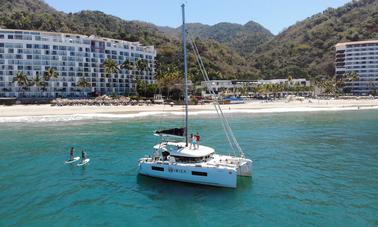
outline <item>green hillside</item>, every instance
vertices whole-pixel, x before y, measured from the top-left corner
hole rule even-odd
[[[256,22],[251,21],[243,25],[223,22],[211,26],[198,23],[190,23],[187,25],[188,31],[193,37],[197,37],[203,40],[214,40],[221,43],[225,44],[242,55],[246,55],[250,54],[254,52],[258,46],[272,38],[273,36],[270,31],[265,28]],[[159,29],[164,32],[171,35],[178,37],[181,33],[181,26],[175,29],[167,27],[160,27]]]
[[[158,50],[157,62],[159,66],[157,70],[159,74],[163,74],[169,71],[181,69],[181,45],[179,39],[166,34],[159,30],[157,26],[148,23],[136,21],[126,21],[114,16],[108,15],[98,11],[82,11],[78,13],[71,13],[67,14],[56,10],[39,0],[0,0],[0,27],[18,29],[24,29],[76,33],[90,35],[94,34],[105,37],[120,39],[131,41],[138,41],[145,45],[154,45]],[[245,75],[250,71],[244,58],[227,46],[211,40],[202,41],[198,40],[200,46],[204,46],[201,51],[205,64],[208,68],[211,77],[216,78],[226,78],[240,74]],[[199,78],[194,63],[194,58],[190,66],[190,73],[193,79]]]
[[[319,75],[333,76],[334,72],[334,45],[338,42],[374,39],[378,39],[378,0],[360,0],[349,3],[342,7],[335,9],[330,8],[321,13],[315,15],[293,25],[276,36],[272,36],[270,32],[255,22],[250,22],[244,25],[225,23],[210,26],[197,23],[188,25],[188,29],[192,36],[198,37],[197,41],[206,66],[212,78],[241,78],[245,79],[268,78],[287,78],[287,76],[312,78]],[[180,71],[182,62],[181,46],[179,36],[180,28],[159,27],[148,23],[137,21],[128,21],[97,11],[84,11],[68,14],[55,10],[40,0],[0,0],[0,27],[20,29],[30,29],[50,31],[76,33],[90,35],[95,34],[100,36],[133,41],[138,41],[145,45],[154,45],[157,49],[158,77],[170,73]],[[197,81],[201,79],[191,54],[189,71],[193,80]]]
[[[266,78],[286,78],[289,74],[298,77],[312,77],[320,75],[334,75],[334,45],[339,42],[348,41],[366,40],[378,38],[378,0],[362,0],[349,3],[342,7],[335,9],[330,8],[321,13],[315,15],[290,27],[278,35],[273,39],[257,48],[257,51],[247,58],[252,62],[252,66],[258,70],[258,76]]]

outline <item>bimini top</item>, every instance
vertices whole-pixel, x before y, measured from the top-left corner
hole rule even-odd
[[[171,129],[162,130],[158,131],[160,130],[155,131],[154,135],[158,136],[169,137],[176,137],[183,138],[184,136],[184,132],[185,128],[173,128]]]
[[[161,149],[166,151],[170,153],[171,156],[188,157],[196,158],[199,157],[204,157],[212,154],[216,151],[213,148],[205,146],[200,145],[198,149],[190,149],[190,146],[186,147],[184,142],[166,142],[168,143],[158,144],[154,146],[154,149]]]

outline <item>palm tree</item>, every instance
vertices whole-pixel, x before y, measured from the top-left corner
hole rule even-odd
[[[241,88],[241,95],[246,96],[247,96],[249,92],[248,91],[248,85],[245,83],[244,82]]]
[[[126,59],[120,66],[121,69],[132,70],[134,68],[133,64],[128,60],[130,59]]]
[[[358,74],[355,72],[353,72],[346,75],[346,80],[349,81],[358,81],[360,79]]]
[[[377,91],[374,81],[370,80],[368,85],[369,93],[370,95],[375,96],[376,96],[377,92]]]
[[[257,90],[257,93],[261,96],[266,96],[268,91],[266,84],[262,85],[259,85],[256,90]]]
[[[139,72],[141,72],[147,69],[148,68],[148,64],[147,64],[146,60],[142,59],[140,59],[136,62],[136,66]]]
[[[121,69],[131,70],[135,68],[134,67],[133,63],[128,60],[130,59],[126,59],[120,66]],[[129,83],[131,83],[130,76],[129,78]],[[127,91],[130,92],[130,90]],[[130,72],[129,74],[131,74]],[[130,89],[129,87],[128,89]]]
[[[77,84],[77,86],[79,86],[82,90],[82,91],[86,89],[87,88],[91,87],[91,83],[85,78],[80,78],[80,79]]]
[[[137,90],[138,85],[137,87],[138,83],[139,80],[134,77],[133,77],[131,81],[134,86],[135,84],[134,91],[135,95],[138,96],[139,96],[138,89]]]
[[[354,81],[358,81],[359,79],[359,77],[357,73],[355,72],[349,72],[340,77],[335,77],[335,92],[339,92],[338,93],[342,90],[344,93],[345,91],[345,87],[346,83],[350,83]],[[335,94],[336,96],[336,93]]]
[[[273,91],[274,99],[277,98],[277,93],[279,93],[283,91],[283,86],[280,84],[273,84],[272,83],[271,88],[272,93]]]
[[[13,82],[18,84],[17,85],[19,88],[20,86],[23,92],[26,90],[30,83],[25,73],[21,71],[19,71],[15,74],[17,75],[13,78]]]
[[[57,79],[59,75],[57,71],[53,68],[51,67],[46,71],[44,73],[44,79],[46,82]],[[52,83],[52,88],[54,88],[54,83]]]
[[[112,59],[106,59],[103,63],[103,67],[105,71],[107,77],[111,76],[110,77],[111,81],[112,92],[115,93],[113,81],[113,75],[119,72],[119,68],[116,62]]]
[[[50,67],[46,72],[45,70],[44,79],[47,81],[54,79],[57,79],[59,75],[58,73],[55,69]]]
[[[35,78],[33,78],[32,82],[35,87],[37,87],[38,94],[40,92],[40,88],[44,86],[45,84],[45,82],[39,75],[38,73]]]

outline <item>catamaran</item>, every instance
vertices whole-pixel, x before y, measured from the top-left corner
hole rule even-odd
[[[185,97],[185,127],[156,131],[155,135],[160,137],[160,142],[153,147],[153,154],[148,157],[141,158],[138,162],[138,170],[139,174],[170,180],[199,184],[223,187],[237,188],[237,176],[252,176],[252,160],[246,158],[231,129],[230,125],[225,117],[219,104],[216,99],[214,102],[215,109],[220,119],[231,149],[235,155],[225,155],[217,154],[214,149],[208,146],[201,145],[189,146],[188,125],[188,107],[187,64],[187,54],[186,45],[187,43],[185,17],[185,6],[183,3],[182,8],[182,19],[183,21],[182,32],[184,59]],[[209,79],[197,47],[194,41],[191,38],[191,44],[195,54],[197,62],[205,81],[209,81]],[[207,88],[215,97],[215,93],[209,82]],[[235,152],[239,153],[238,157]]]

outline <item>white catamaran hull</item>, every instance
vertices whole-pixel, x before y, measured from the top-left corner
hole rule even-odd
[[[215,186],[221,187],[225,187],[236,188],[237,184],[237,172],[236,168],[229,167],[225,168],[199,167],[201,165],[193,165],[174,163],[172,164],[167,161],[159,163],[153,162],[149,162],[145,160],[141,159],[139,162],[139,174],[160,178],[177,181],[199,184]]]
[[[237,175],[240,176],[248,176],[248,177],[252,176],[252,160],[245,158],[232,156],[220,155],[216,154],[212,157],[214,157],[214,160],[209,162],[215,165],[218,164],[225,165],[236,166],[237,168]]]

